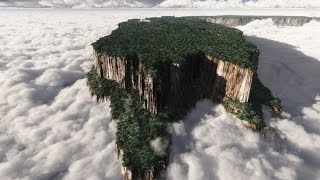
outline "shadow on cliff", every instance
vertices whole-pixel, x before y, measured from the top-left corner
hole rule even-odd
[[[260,51],[258,71],[258,75],[263,84],[271,90],[273,95],[280,98],[283,107],[283,111],[290,114],[293,117],[301,117],[305,115],[303,111],[304,107],[312,107],[318,101],[317,98],[320,94],[320,61],[312,57],[306,55],[300,51],[295,47],[291,45],[267,39],[251,36],[245,37],[251,42],[257,45]],[[194,114],[190,113],[192,117],[194,117],[188,128],[185,129],[187,133],[197,126],[200,120],[207,115],[213,115],[210,107],[201,107],[202,110]],[[304,127],[307,132],[319,134],[318,129],[320,129],[320,124],[310,124],[310,122],[298,121],[296,123]],[[318,110],[312,108],[316,111]]]
[[[250,36],[246,39],[257,45],[260,51],[258,73],[260,81],[272,91],[273,95],[280,98],[282,102],[283,111],[291,115],[290,121],[302,126],[307,133],[312,133],[319,134],[320,124],[315,121],[305,120],[303,108],[308,107],[319,113],[318,110],[311,107],[319,101],[320,91],[320,61],[301,52],[295,47],[291,45],[267,39]],[[182,154],[195,153],[197,141],[194,137],[193,130],[199,126],[206,117],[210,116],[215,117],[220,116],[212,110],[214,105],[206,100],[201,103],[197,103],[197,108],[193,108],[184,120],[182,127],[178,127],[183,135],[175,135],[175,147],[171,153],[175,155],[174,159],[179,162],[179,160],[176,155]],[[288,142],[288,145],[285,151],[279,153],[285,153],[287,152],[295,154],[305,162],[303,166],[298,167],[298,179],[316,179],[315,174],[312,172],[317,170],[316,168],[320,166],[320,156],[313,151],[303,147],[298,146],[292,142]],[[210,166],[210,170],[203,170],[213,179],[218,179],[213,169],[217,170],[217,164],[209,157],[204,159],[205,168]],[[263,154],[265,148],[263,143],[259,143],[260,149]],[[277,166],[277,160],[273,163]],[[206,156],[205,153],[200,155]]]

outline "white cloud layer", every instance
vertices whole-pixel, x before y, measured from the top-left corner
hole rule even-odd
[[[166,154],[166,150],[168,146],[169,143],[168,140],[167,140],[159,137],[155,139],[150,142],[151,146],[156,154],[160,156],[162,156]]]
[[[178,7],[199,8],[303,8],[320,7],[320,3],[319,1],[297,0],[166,0],[157,6],[162,7]]]
[[[0,6],[19,7],[66,7],[83,8],[94,7],[98,8],[105,7],[176,7],[199,8],[316,8],[314,7],[320,8],[320,1],[300,0],[0,0]]]
[[[276,27],[270,18],[269,20],[255,21],[245,26],[238,28],[244,31],[250,41],[258,45],[261,52],[258,72],[262,82],[268,86],[276,96],[280,97],[283,103],[284,111],[282,118],[272,118],[266,113],[267,124],[272,127],[268,132],[267,137],[263,137],[246,129],[241,124],[236,122],[227,114],[222,106],[214,106],[208,101],[199,102],[197,106],[183,121],[173,124],[174,133],[172,145],[171,161],[168,172],[169,179],[203,180],[220,179],[263,179],[267,180],[272,179],[286,180],[303,179],[317,180],[320,176],[320,70],[320,54],[318,50],[320,46],[320,23],[313,21],[301,27]]]
[[[43,10],[2,10],[0,14],[0,160],[0,179],[120,179],[120,163],[114,154],[115,126],[111,119],[107,104],[96,104],[91,100],[84,78],[85,73],[91,66],[92,50],[90,44],[98,38],[111,32],[118,22],[135,17],[170,15],[190,15],[183,11],[159,10],[109,11],[97,10],[93,11]],[[257,44],[261,52],[259,71],[260,78],[283,102],[284,108],[283,119],[267,117],[269,125],[276,129],[277,135],[286,139],[284,144],[270,143],[247,129],[227,115],[222,106],[214,106],[208,101],[199,102],[196,108],[181,122],[172,125],[173,134],[170,164],[168,170],[169,179],[181,180],[214,179],[317,179],[320,175],[320,85],[319,63],[320,55],[320,23],[313,21],[301,27],[275,27],[269,19],[254,22],[239,28],[245,32],[249,40]],[[193,14],[203,14],[204,11],[188,11]]]

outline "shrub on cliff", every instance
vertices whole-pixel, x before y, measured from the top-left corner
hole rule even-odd
[[[105,77],[114,78],[112,73],[117,72],[115,80],[121,83],[121,87],[113,81],[99,78],[95,70],[88,72],[88,83],[92,92],[99,98],[110,97],[113,118],[117,120],[117,128],[116,139],[117,147],[123,151],[123,165],[133,172],[134,177],[141,177],[146,172],[151,171],[156,172],[165,167],[168,154],[158,154],[151,144],[156,139],[165,139],[168,135],[166,131],[166,125],[168,121],[182,118],[191,107],[200,99],[214,97],[216,93],[222,99],[225,94],[226,79],[217,80],[216,74],[218,68],[211,57],[230,62],[241,67],[252,69],[249,74],[256,73],[259,52],[256,46],[246,41],[240,30],[210,23],[203,20],[192,18],[161,17],[163,18],[152,18],[142,21],[135,19],[120,23],[118,28],[109,35],[99,39],[93,46],[96,53],[98,64],[102,64],[102,68],[99,68],[101,74],[105,73]],[[250,102],[243,103],[239,101],[225,98],[223,102],[227,110],[256,128],[264,127],[261,104],[265,104],[279,109],[279,102],[271,93],[255,76],[250,97]],[[156,107],[156,114],[147,111],[148,107]],[[140,97],[133,89],[139,89]],[[146,101],[145,110],[141,101]],[[241,77],[241,72],[234,75]],[[206,63],[209,58],[211,64]],[[112,65],[109,65],[110,61],[114,61]],[[214,80],[219,84],[213,84]],[[118,74],[121,74],[119,79]]]
[[[87,73],[86,78],[87,76],[87,82],[88,84],[92,95],[96,95],[98,100],[103,98],[108,97],[115,91],[116,91],[117,86],[116,82],[107,79],[103,79],[98,76],[94,68],[93,68]]]
[[[264,126],[264,123],[262,115],[261,107],[257,106],[257,104],[253,104],[249,102],[241,102],[238,100],[234,100],[226,98],[223,101],[224,107],[225,105],[226,110],[233,114],[238,118],[242,120],[244,120],[254,125],[258,128]]]
[[[282,109],[281,104],[281,102],[279,98],[275,98],[272,94],[272,92],[265,86],[262,83],[259,79],[257,75],[258,74],[255,74],[252,82],[250,96],[249,102],[251,102],[254,104],[259,104],[259,105],[263,104],[269,107],[276,113],[280,113]]]
[[[160,119],[153,114],[149,113],[144,109],[137,96],[131,93],[126,100],[124,106],[125,110],[121,115],[118,120],[117,125],[117,134],[116,144],[124,151],[123,158],[123,165],[129,168],[133,172],[137,174],[142,174],[148,170],[159,169],[165,165],[165,158],[155,153],[150,144],[151,141],[159,137],[166,137],[166,122]]]
[[[168,136],[166,130],[167,119],[168,117],[164,112],[157,115],[151,113],[144,109],[142,104],[139,100],[138,95],[133,91],[121,89],[118,84],[114,81],[102,78],[98,76],[94,68],[87,73],[87,81],[92,94],[95,94],[100,100],[106,97],[110,98],[111,113],[113,118],[117,120],[116,144],[123,152],[123,165],[133,172],[135,176],[141,176],[145,172],[149,170],[153,171],[162,169],[165,166],[167,158],[167,154],[161,155],[157,154],[151,146],[151,141],[159,137],[164,139]]]

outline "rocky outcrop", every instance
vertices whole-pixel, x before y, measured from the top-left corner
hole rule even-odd
[[[208,22],[210,22],[223,25],[232,27],[237,26],[242,26],[247,24],[255,20],[258,20],[267,19],[271,18],[275,25],[284,26],[302,26],[306,23],[309,23],[311,20],[320,21],[320,19],[316,17],[293,16],[292,16],[209,16],[205,17],[200,17]]]
[[[234,28],[230,28],[193,18],[161,17],[163,18],[149,18],[146,22],[135,18],[119,24],[119,28],[115,30],[109,35],[101,38],[96,42],[92,44],[94,49],[94,66],[91,71],[87,74],[90,90],[100,98],[110,97],[112,109],[111,113],[113,118],[117,119],[117,146],[116,151],[119,158],[123,163],[122,172],[124,180],[151,180],[162,175],[169,161],[169,147],[165,146],[165,153],[159,154],[153,146],[154,137],[167,139],[171,136],[166,129],[169,122],[180,119],[195,105],[198,100],[205,98],[211,98],[225,104],[227,111],[259,128],[264,124],[259,110],[260,104],[277,104],[270,91],[255,81],[259,52],[256,46],[246,41],[242,32]],[[252,20],[243,18],[239,23],[246,23]],[[222,23],[229,23],[221,19],[216,19]],[[265,96],[266,91],[270,98],[260,98]],[[234,20],[230,25],[234,25],[238,22]],[[257,88],[251,88],[256,84]]]
[[[95,67],[99,76],[108,79],[116,81],[122,88],[133,89],[138,91],[140,97],[140,101],[144,103],[146,109],[147,109],[151,112],[155,113],[157,112],[154,89],[154,78],[152,78],[150,74],[146,73],[142,68],[141,63],[134,63],[130,57],[125,58],[123,57],[118,57],[110,56],[103,54],[99,54],[94,51],[94,61]]]
[[[131,171],[127,168],[122,166],[121,168],[121,172],[123,177],[122,180],[153,180],[153,173],[154,172],[150,171],[145,172],[144,176],[142,176],[134,177]]]
[[[242,68],[236,65],[229,62],[217,60],[218,59],[214,59],[214,62],[217,64],[217,69],[216,74],[221,78],[217,78],[215,84],[215,91],[219,91],[219,89],[223,88],[223,87],[219,81],[223,81],[225,82],[224,95],[229,98],[243,102],[247,102],[249,99],[250,92],[253,75],[253,73],[250,69],[246,68]],[[209,59],[213,59],[214,58],[209,57]]]
[[[149,170],[144,173],[144,175],[140,176],[136,176],[133,172],[126,167],[122,165],[121,164],[121,168],[122,180],[153,180],[154,177],[153,172],[152,170]],[[115,148],[115,152],[117,157],[121,162],[122,160],[123,152],[116,144]]]
[[[275,25],[284,26],[302,26],[306,23],[308,23],[312,20],[317,20],[316,18],[306,17],[272,17],[272,19]]]
[[[221,24],[223,25],[232,27],[237,26],[242,26],[247,24],[257,19],[256,17],[244,16],[210,16],[208,17],[201,17],[203,18],[208,22],[216,23],[217,24]]]
[[[202,54],[198,54],[187,57],[187,60],[182,64],[168,63],[164,63],[159,66],[156,74],[154,75],[145,71],[141,64],[134,56],[130,57],[119,57],[109,56],[105,54],[99,54],[94,51],[94,63],[98,74],[101,77],[116,81],[124,88],[137,90],[140,97],[140,101],[143,102],[145,108],[149,111],[155,113],[160,112],[169,104],[176,99],[182,99],[190,95],[187,93],[198,93],[195,100],[214,96],[218,99],[222,99],[225,96],[229,98],[243,102],[247,102],[249,97],[253,73],[250,69],[241,67],[232,63]],[[195,92],[194,86],[202,90],[200,92]]]

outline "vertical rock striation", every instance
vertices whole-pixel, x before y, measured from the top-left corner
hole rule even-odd
[[[217,65],[217,76],[220,77],[216,79],[215,87],[215,91],[219,91],[224,90],[225,96],[229,98],[234,100],[238,100],[241,102],[248,102],[249,98],[252,80],[253,76],[253,72],[250,69],[246,68],[242,68],[236,65],[229,62],[219,60],[212,58],[207,58],[210,59],[214,61]],[[221,80],[225,82],[225,88],[223,87],[222,86]]]
[[[219,24],[232,27],[245,25],[251,22],[256,20],[271,19],[275,25],[282,26],[302,26],[307,23],[308,23],[313,20],[318,21],[320,21],[320,19],[316,17],[293,16],[235,16],[237,15],[233,16],[225,15],[227,16],[215,16],[199,17],[203,19],[204,19],[208,22]]]
[[[131,89],[137,90],[140,97],[140,101],[144,103],[145,108],[151,112],[156,113],[157,111],[155,98],[154,87],[154,79],[151,75],[146,73],[142,68],[141,64],[134,61],[133,60],[134,57],[118,57],[110,56],[103,54],[99,54],[94,51],[94,61],[95,69],[97,70],[97,74],[101,77],[112,80],[116,81],[122,88]]]
[[[236,29],[214,24],[192,17],[182,18],[168,17],[150,18],[145,21],[134,19],[123,22],[109,35],[101,38],[93,44],[94,52],[94,67],[87,75],[88,83],[92,95],[96,95],[97,99],[109,97],[111,101],[112,117],[118,119],[117,126],[116,152],[118,157],[122,162],[122,172],[124,180],[151,180],[162,175],[169,160],[169,149],[167,145],[163,146],[165,153],[159,154],[152,144],[154,140],[159,138],[170,142],[170,135],[167,131],[167,123],[180,119],[195,105],[198,100],[205,98],[211,98],[224,104],[226,110],[242,120],[259,127],[264,125],[262,117],[261,104],[265,104],[272,108],[281,109],[280,100],[273,97],[271,93],[259,80],[256,73],[258,62],[259,51],[256,46],[246,41],[242,32]],[[233,25],[239,23],[247,23],[253,19],[244,17],[232,19],[223,17],[214,19],[218,22]],[[284,21],[279,19],[280,24]]]
[[[136,179],[143,180],[152,180],[155,176],[159,176],[166,167],[168,159],[168,146],[164,156],[157,154],[150,144],[153,139],[158,138],[170,139],[166,128],[168,122],[182,118],[197,101],[204,98],[211,98],[219,101],[229,108],[229,112],[233,113],[238,117],[251,123],[261,125],[263,121],[260,117],[259,107],[266,102],[270,105],[279,104],[267,89],[255,79],[259,52],[256,46],[246,41],[242,32],[236,29],[206,22],[197,18],[185,18],[164,17],[160,18],[150,18],[146,21],[135,19],[120,23],[118,28],[109,35],[101,38],[93,44],[94,52],[94,68],[87,74],[89,87],[97,97],[111,97],[112,117],[117,118],[117,146],[116,151],[118,156],[123,162],[122,172],[124,180]],[[248,23],[255,18],[233,18],[217,17],[214,21],[225,24],[234,25],[240,23]],[[266,92],[270,94],[268,98],[261,98]]]
[[[153,75],[144,70],[144,69],[135,56],[119,57],[109,56],[105,54],[100,54],[94,51],[94,64],[98,74],[101,77],[116,81],[122,88],[138,90],[137,91],[140,97],[140,101],[143,102],[145,108],[152,113],[156,113],[160,112],[169,104],[177,98],[182,98],[189,96],[191,91],[195,91],[195,86],[201,90],[201,93],[197,92],[191,92],[191,93],[198,93],[196,99],[197,100],[214,96],[218,99],[225,97],[243,102],[248,102],[252,80],[253,73],[250,69],[241,67],[232,63],[199,53],[200,54],[191,55],[183,64],[165,63],[161,64],[158,69],[156,75]]]

